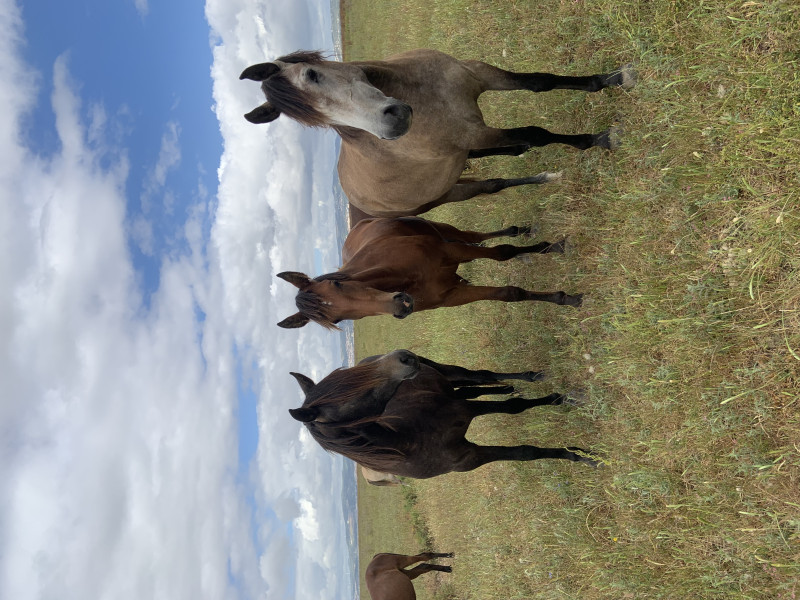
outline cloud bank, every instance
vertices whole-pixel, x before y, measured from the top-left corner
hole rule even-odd
[[[129,222],[125,192],[130,166],[114,115],[120,109],[81,99],[65,56],[55,62],[51,105],[60,149],[47,157],[31,151],[25,132],[37,102],[37,90],[18,49],[25,43],[19,8],[9,0],[0,0],[0,136],[2,200],[0,207],[0,378],[5,389],[0,406],[0,557],[0,597],[7,598],[341,598],[348,572],[339,504],[330,501],[340,488],[341,460],[324,454],[285,413],[302,399],[287,370],[298,370],[318,378],[336,365],[331,357],[338,342],[324,331],[284,332],[274,324],[293,309],[292,290],[276,283],[273,274],[284,269],[312,271],[335,268],[338,258],[328,209],[334,161],[333,136],[281,122],[259,132],[240,116],[258,102],[257,91],[237,80],[243,65],[301,47],[328,47],[330,26],[318,9],[298,3],[208,1],[206,13],[214,34],[214,105],[225,141],[218,199],[198,189],[177,244],[161,260],[159,286],[145,304],[131,253],[133,245],[154,253],[147,221]],[[259,445],[254,460],[243,478],[237,454],[238,360],[257,380]],[[155,195],[180,157],[180,123],[168,123],[149,189]],[[135,1],[141,15],[147,15],[147,2]],[[204,231],[207,221],[213,220],[211,240]]]

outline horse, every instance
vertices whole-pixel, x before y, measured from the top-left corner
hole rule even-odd
[[[422,562],[436,558],[452,558],[454,553],[444,553],[424,552],[414,556],[388,553],[380,553],[375,555],[368,565],[365,574],[365,581],[372,600],[416,600],[416,595],[411,581],[420,575],[431,571],[448,572],[452,571],[450,566]],[[418,562],[422,563],[411,569],[407,568]]]
[[[277,324],[284,328],[302,327],[312,320],[329,329],[334,329],[339,321],[389,313],[401,319],[416,311],[457,306],[481,300],[493,300],[509,302],[526,301],[541,301],[576,307],[582,304],[582,294],[569,295],[562,291],[545,293],[528,291],[514,286],[474,286],[457,274],[458,265],[480,258],[490,258],[501,262],[524,253],[564,253],[565,242],[543,242],[527,246],[499,245],[492,247],[478,246],[481,241],[502,236],[516,236],[530,233],[530,228],[514,226],[488,233],[460,230],[452,226],[415,217],[365,219],[359,222],[348,235],[342,249],[343,265],[335,272],[321,275],[311,280],[305,273],[289,271],[276,275],[299,288],[296,298],[297,312]]]
[[[397,476],[390,474],[377,471],[361,466],[360,470],[363,477],[370,485],[385,487],[383,486],[398,486],[405,485]]]
[[[451,472],[469,471],[493,461],[528,461],[548,458],[569,460],[594,466],[598,464],[589,451],[578,448],[546,448],[529,445],[507,446],[481,446],[467,440],[465,436],[472,420],[478,416],[494,413],[517,414],[536,406],[576,403],[566,395],[557,393],[535,399],[514,397],[501,401],[473,401],[484,394],[511,394],[515,388],[497,383],[507,380],[537,381],[543,377],[543,373],[531,371],[506,373],[469,369],[435,362],[406,350],[396,350],[384,355],[368,357],[354,367],[335,370],[317,383],[300,373],[291,373],[306,396],[302,407],[288,410],[293,418],[304,423],[311,435],[325,450],[341,454],[368,468],[400,476],[425,479]]]
[[[252,65],[244,70],[239,78],[260,82],[267,101],[244,116],[253,124],[273,122],[282,113],[306,126],[333,128],[342,139],[338,168],[341,185],[351,203],[369,215],[384,217],[418,215],[444,203],[464,201],[479,194],[491,194],[511,186],[544,183],[560,176],[552,173],[509,179],[472,180],[461,177],[467,159],[495,155],[519,155],[531,148],[559,142],[581,149],[597,146],[613,150],[617,134],[614,128],[595,134],[562,135],[534,126],[504,129],[486,126],[476,99],[487,90],[527,90],[539,92],[562,88],[595,92],[608,87],[632,88],[637,78],[630,64],[608,73],[585,76],[563,76],[546,73],[514,73],[474,60],[460,60],[435,50],[413,50],[378,61],[341,62],[325,60],[319,51],[298,51],[271,62]]]

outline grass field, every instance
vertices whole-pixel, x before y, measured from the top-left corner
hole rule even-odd
[[[439,361],[502,370],[542,368],[550,379],[521,387],[527,395],[584,389],[587,403],[579,409],[542,408],[514,417],[481,417],[469,432],[472,439],[486,443],[584,446],[604,451],[608,463],[598,470],[548,460],[523,464],[495,463],[470,473],[412,482],[409,490],[364,489],[359,502],[362,561],[376,551],[416,552],[424,542],[455,554],[452,575],[417,579],[419,596],[481,600],[535,598],[793,599],[800,579],[800,77],[800,5],[793,1],[591,1],[342,0],[346,59],[377,58],[415,47],[430,47],[514,70],[574,74],[602,72],[631,61],[638,67],[639,85],[629,92],[486,93],[481,102],[488,123],[507,127],[534,124],[565,133],[600,130],[617,121],[624,127],[623,146],[615,152],[549,147],[518,157],[494,157],[472,162],[467,169],[476,177],[515,176],[563,169],[562,183],[515,189],[438,209],[425,216],[467,228],[488,230],[514,224],[535,224],[540,240],[568,236],[573,248],[564,257],[536,256],[531,262],[473,263],[460,272],[475,284],[513,284],[532,289],[586,293],[581,309],[523,304],[483,303],[413,315],[403,322],[375,317],[356,324],[357,348],[360,356],[405,347]]]

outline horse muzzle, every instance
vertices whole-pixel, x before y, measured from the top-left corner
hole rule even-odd
[[[395,318],[402,319],[406,317],[414,311],[414,301],[411,296],[404,292],[399,292],[393,297],[394,307],[393,315]]]
[[[403,136],[410,130],[413,115],[413,111],[410,105],[402,102],[396,102],[388,106],[383,112],[383,119],[386,129],[382,139],[393,140]]]

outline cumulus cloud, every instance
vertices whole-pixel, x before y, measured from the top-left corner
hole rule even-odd
[[[257,598],[342,598],[347,576],[340,497],[343,460],[324,453],[285,412],[303,399],[288,370],[301,371],[317,379],[339,365],[333,358],[340,340],[318,327],[293,332],[276,329],[275,322],[294,311],[294,288],[273,278],[279,270],[332,270],[339,264],[330,200],[335,161],[334,134],[307,130],[283,119],[262,129],[245,122],[241,115],[260,102],[258,86],[237,80],[246,65],[299,48],[330,48],[330,23],[317,6],[288,0],[208,0],[206,10],[214,42],[214,103],[226,147],[220,163],[218,198],[200,186],[173,253],[160,259],[159,286],[145,304],[129,250],[131,240],[155,256],[151,225],[126,214],[129,165],[124,144],[136,118],[126,106],[107,106],[78,96],[64,56],[54,64],[51,104],[61,149],[50,157],[39,156],[26,146],[20,124],[36,104],[35,76],[21,58],[22,24],[19,9],[9,1],[0,2],[0,154],[0,245],[0,376],[5,392],[0,407],[0,471],[5,475],[0,491],[0,598]],[[237,476],[237,371],[257,371],[259,446],[247,477]],[[146,204],[159,194],[170,207],[169,173],[181,162],[179,122],[166,123],[158,155],[140,201]],[[148,15],[147,1],[134,0],[140,15]],[[213,219],[211,241],[204,232]]]
[[[342,598],[349,573],[330,557],[347,555],[340,501],[342,458],[326,454],[305,434],[302,425],[289,419],[286,410],[302,403],[302,394],[288,371],[299,371],[318,379],[340,365],[332,360],[340,340],[318,326],[289,331],[277,329],[274,323],[295,312],[295,288],[274,277],[281,270],[299,270],[315,275],[339,266],[337,235],[331,224],[333,218],[331,196],[336,158],[334,133],[306,129],[283,117],[262,128],[246,122],[242,115],[264,101],[258,85],[237,77],[246,66],[302,48],[332,50],[330,17],[314,3],[266,0],[207,0],[206,13],[215,43],[212,69],[215,107],[225,145],[219,172],[218,212],[211,237],[220,257],[223,282],[230,303],[225,309],[238,343],[252,350],[249,356],[261,373],[258,410],[259,443],[256,455],[256,472],[263,504],[276,508],[275,520],[292,524],[292,552],[273,553],[271,549],[287,543],[278,531],[265,525],[261,531],[270,561],[262,561],[262,575],[292,597]]]
[[[213,598],[258,597],[267,586],[261,577],[251,529],[251,511],[236,480],[235,373],[233,342],[222,319],[223,289],[214,249],[203,248],[198,220],[206,209],[198,204],[184,226],[189,252],[163,260],[160,287],[153,295],[150,309],[145,311],[126,242],[124,190],[129,168],[124,149],[106,146],[109,110],[92,106],[88,125],[81,120],[81,103],[64,57],[55,62],[51,105],[62,150],[48,158],[38,156],[25,146],[19,127],[28,107],[36,106],[35,90],[20,75],[30,69],[20,59],[21,25],[18,9],[5,2],[0,17],[0,95],[6,108],[0,120],[0,179],[4,197],[0,205],[0,329],[0,376],[4,389],[0,410],[0,432],[2,436],[0,506],[3,516],[0,539],[0,598]],[[195,316],[198,309],[207,316],[201,321]]]

